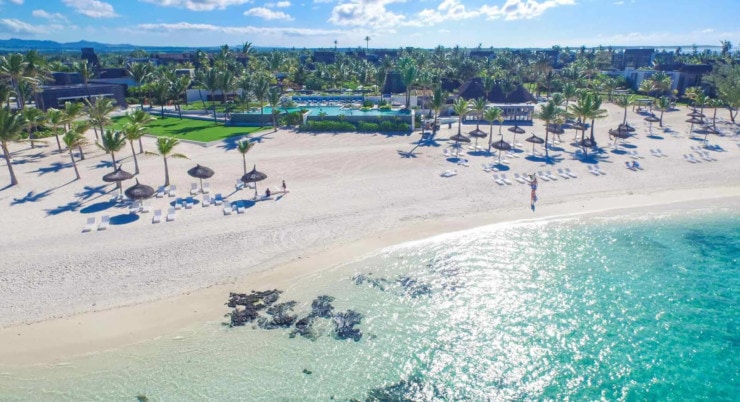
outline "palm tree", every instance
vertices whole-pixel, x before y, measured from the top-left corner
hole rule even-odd
[[[11,181],[10,185],[13,186],[18,184],[13,168],[8,147],[9,142],[18,140],[25,125],[25,120],[22,114],[18,113],[12,113],[8,108],[0,108],[0,145],[2,149],[9,172]]]
[[[453,109],[455,113],[459,116],[458,123],[458,135],[462,134],[461,133],[461,124],[464,117],[469,111],[468,106],[469,108],[468,102],[462,98],[458,98],[453,104]]]
[[[540,106],[540,111],[535,114],[535,118],[545,121],[545,154],[546,162],[550,163],[549,162],[549,154],[547,145],[549,141],[549,132],[550,122],[558,119],[563,113],[563,109],[559,107],[551,100],[545,104]]]
[[[86,124],[79,124],[74,127],[65,133],[62,139],[66,146],[68,150],[73,166],[76,175],[76,179],[79,180],[80,176],[78,168],[76,164],[72,150],[76,147],[81,150],[82,145],[86,144],[86,137],[84,136],[84,132],[87,129]]]
[[[88,84],[89,80],[95,77],[95,72],[93,67],[86,61],[82,61],[73,64],[73,70],[79,74],[82,80],[85,87],[88,102],[91,95],[89,90],[89,86]]]
[[[3,77],[8,80],[11,87],[16,94],[16,102],[19,109],[24,109],[25,105],[25,100],[23,96],[23,92],[20,89],[21,82],[30,79],[26,75],[27,63],[22,54],[17,53],[6,56],[0,56],[0,77]]]
[[[614,99],[614,104],[622,108],[623,108],[624,113],[622,126],[626,126],[627,122],[627,108],[634,103],[634,99],[632,96],[622,95],[624,96],[619,96]]]
[[[126,141],[126,137],[120,131],[106,130],[101,136],[101,142],[96,142],[96,145],[106,153],[110,153],[111,154],[113,170],[115,171],[117,167],[115,153],[121,150],[125,145]]]
[[[493,121],[499,121],[499,135],[501,132],[501,123],[503,120],[503,110],[497,107],[493,107],[488,109],[484,111],[484,118],[489,121],[490,126],[489,135],[488,147],[488,151],[490,154],[492,141]]]
[[[93,125],[96,138],[98,141],[98,135],[96,127],[99,129],[101,134],[104,132],[104,126],[108,125],[111,121],[109,115],[114,109],[113,102],[110,98],[104,97],[98,97],[93,102],[86,100],[86,102],[88,109],[88,114]]]
[[[270,103],[273,124],[274,132],[278,131],[277,130],[277,115],[279,112],[279,108],[278,110],[281,94],[280,89],[276,86],[270,88],[267,94],[267,98],[269,105]]]
[[[138,124],[139,126],[144,127],[155,119],[150,114],[142,110],[135,110],[126,114],[127,119],[132,123]],[[139,152],[140,154],[144,152],[143,149],[143,144],[140,136],[138,140],[140,149]]]
[[[264,101],[267,95],[269,88],[269,82],[267,78],[264,74],[258,74],[254,81],[254,85],[252,91],[255,96],[260,104],[260,110],[261,116],[263,113]]]
[[[371,38],[368,36],[367,35],[364,39],[366,42],[366,54],[369,54],[369,42]]]
[[[122,132],[126,140],[128,140],[131,147],[133,157],[135,166],[135,174],[139,174],[140,172],[138,164],[138,161],[134,147],[134,140],[140,140],[142,136],[147,132],[144,127],[137,123],[131,122],[126,122],[122,128]]]
[[[401,79],[406,88],[406,108],[410,108],[410,97],[411,87],[414,83],[416,79],[418,74],[418,70],[415,62],[413,58],[407,57],[402,57],[398,62],[398,66],[400,70],[401,75]]]
[[[562,94],[565,100],[565,109],[567,112],[569,104],[569,101],[575,97],[577,93],[577,89],[575,85],[573,83],[569,82],[564,84],[562,90]]]
[[[585,136],[585,126],[587,118],[591,112],[592,104],[592,99],[588,96],[588,92],[580,92],[576,103],[569,106],[571,115],[575,116],[578,122],[583,126],[581,140],[583,140]]]
[[[472,110],[477,115],[476,124],[476,130],[479,130],[479,124],[484,112],[486,109],[486,100],[483,98],[478,98],[471,101],[470,106]]]
[[[76,102],[65,102],[65,107],[63,111],[64,115],[64,121],[66,125],[67,130],[71,129],[73,121],[82,115],[84,111],[82,103]],[[80,158],[81,160],[85,160],[84,153],[81,146],[79,146]],[[86,130],[89,129],[89,125],[85,124],[84,126]]]
[[[670,110],[671,104],[671,102],[669,98],[665,96],[662,96],[656,100],[656,105],[660,111],[659,126],[662,127],[662,121],[664,112]]]
[[[59,153],[62,151],[61,146],[59,135],[59,128],[64,126],[65,117],[63,112],[55,108],[51,108],[46,111],[46,121],[51,124],[52,130],[52,134],[55,136],[58,146]]]
[[[252,149],[253,145],[248,139],[243,139],[245,140],[240,141],[237,143],[237,147],[238,151],[242,154],[243,160],[243,166],[244,174],[248,173],[247,172],[246,157],[247,152]]]
[[[218,70],[214,68],[210,68],[198,74],[197,80],[200,85],[210,92],[214,121],[215,122],[217,118],[216,116],[215,99],[215,91],[219,89],[219,81],[220,79]]]
[[[179,144],[179,140],[169,137],[157,137],[157,153],[151,152],[146,152],[149,154],[161,156],[163,157],[165,173],[165,181],[164,186],[170,186],[167,158],[169,157],[176,158],[181,158],[188,159],[185,155],[177,153],[173,153],[174,148]]]
[[[594,134],[594,130],[595,120],[598,119],[605,118],[607,115],[607,111],[601,108],[602,102],[601,96],[595,93],[590,93],[589,95],[592,99],[592,104],[591,113],[587,117],[591,119],[591,124],[590,131],[591,129],[590,138],[592,143],[596,143]]]
[[[430,102],[430,107],[434,113],[434,118],[432,130],[432,139],[436,134],[437,124],[439,115],[443,106],[444,106],[446,97],[441,87],[436,85],[432,93],[432,98]]]
[[[140,86],[146,82],[147,82],[153,70],[153,65],[147,62],[143,63],[134,62],[128,69],[128,73],[135,82]],[[140,104],[142,110],[144,106],[143,102],[145,98],[142,96],[138,99],[140,99],[141,105]]]
[[[26,129],[28,136],[29,141],[32,149],[35,148],[33,138],[34,131],[38,126],[42,124],[45,119],[45,114],[41,110],[37,108],[33,108],[29,107],[21,111],[26,122]]]

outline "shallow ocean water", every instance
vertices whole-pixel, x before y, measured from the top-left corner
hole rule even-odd
[[[304,317],[317,295],[333,295],[335,311],[355,310],[363,315],[360,341],[336,340],[331,320],[316,320],[316,339],[289,338],[289,329],[264,330],[253,325],[229,329],[222,316],[172,336],[112,351],[103,352],[61,365],[0,369],[0,400],[134,400],[138,394],[153,400],[241,400],[260,401],[373,399],[378,400],[735,400],[740,393],[740,263],[740,214],[726,210],[654,215],[648,220],[640,212],[613,218],[578,217],[559,220],[502,224],[403,244],[300,280],[281,295],[281,301],[296,300],[295,313]]]

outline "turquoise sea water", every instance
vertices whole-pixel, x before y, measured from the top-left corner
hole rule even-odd
[[[331,320],[316,320],[316,340],[288,336],[289,329],[264,330],[253,326],[230,328],[221,325],[222,317],[168,337],[114,351],[104,352],[61,365],[14,368],[0,367],[0,400],[133,400],[138,395],[162,401],[205,400],[293,401],[332,400],[610,400],[736,400],[740,392],[740,214],[728,211],[707,213],[695,212],[643,218],[642,213],[616,218],[581,218],[491,226],[398,246],[301,280],[282,294],[281,300],[296,300],[298,316],[306,315],[314,296],[333,295],[336,312],[351,309],[363,315],[360,341],[336,340]]]

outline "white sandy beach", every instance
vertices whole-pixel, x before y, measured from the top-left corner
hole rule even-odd
[[[648,124],[641,115],[628,111],[628,120],[639,133],[627,143],[641,155],[642,171],[627,170],[624,163],[635,159],[609,150],[598,164],[607,175],[597,177],[588,172],[586,164],[574,158],[573,131],[567,129],[554,166],[524,159],[532,145],[523,141],[532,131],[545,135],[540,121],[516,139],[524,144],[522,157],[510,160],[512,185],[498,186],[480,164],[494,161],[483,156],[467,156],[469,168],[450,163],[442,153],[447,137],[458,132],[456,125],[437,134],[438,146],[417,147],[413,157],[404,157],[420,138],[418,132],[406,137],[350,133],[314,135],[289,131],[268,132],[247,155],[248,166],[254,164],[269,177],[257,185],[261,192],[285,180],[291,193],[252,205],[244,214],[224,216],[220,206],[177,211],[176,221],[152,224],[151,212],[130,223],[110,225],[106,231],[80,232],[88,217],[128,215],[128,209],[115,207],[98,211],[115,193],[115,186],[100,179],[109,169],[110,158],[94,146],[86,147],[87,159],[78,164],[83,179],[75,181],[68,153],[57,154],[54,139],[34,151],[26,144],[10,145],[20,185],[0,190],[4,238],[0,252],[0,361],[6,364],[51,362],[156,337],[190,324],[221,318],[228,292],[279,287],[306,275],[389,245],[489,223],[650,206],[689,201],[740,200],[740,126],[728,123],[726,110],[719,110],[721,136],[709,135],[709,144],[719,145],[725,152],[709,151],[716,161],[688,162],[682,156],[703,143],[688,137],[687,108],[666,112],[663,124],[673,132],[667,133],[654,124],[652,131],[663,139],[647,138]],[[234,180],[242,175],[242,155],[218,142],[208,147],[182,143],[177,150],[191,159],[169,159],[171,181],[178,186],[178,196],[185,196],[193,180],[185,171],[197,163],[213,168],[215,176],[209,180],[212,192],[228,195],[230,201],[252,198],[253,190],[234,191]],[[537,211],[529,209],[529,187],[512,180],[515,174],[559,169],[570,168],[579,178],[539,183]],[[165,179],[161,157],[141,155],[139,181],[156,187]],[[596,136],[601,146],[607,146],[607,130],[622,122],[622,110],[608,103],[609,117],[596,122]],[[128,171],[134,171],[129,147],[116,156]],[[153,209],[166,210],[173,198],[147,200]],[[0,165],[0,187],[9,182],[4,161]],[[456,168],[458,175],[444,179],[439,173]],[[668,157],[653,157],[649,150],[659,147]],[[144,147],[152,151],[154,139],[145,138]],[[504,126],[504,138],[510,142],[513,135]],[[463,125],[464,134],[475,126]]]

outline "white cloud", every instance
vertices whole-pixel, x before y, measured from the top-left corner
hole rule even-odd
[[[300,36],[334,36],[348,33],[340,30],[332,30],[308,28],[280,27],[229,26],[220,26],[209,24],[196,24],[185,22],[179,23],[140,24],[133,28],[127,28],[121,29],[136,32],[146,31],[154,33],[161,33],[168,34],[180,32],[186,32],[199,33],[212,32],[233,35],[240,35],[251,34],[255,35]]]
[[[16,4],[21,5],[24,3],[24,0],[10,0],[11,2]]]
[[[618,5],[624,5],[624,1],[617,1],[613,4]]]
[[[244,12],[244,16],[252,16],[265,19],[266,20],[278,20],[291,21],[294,19],[289,15],[280,11],[274,11],[267,8],[261,7],[255,7],[257,8],[252,8]]]
[[[534,0],[507,0],[503,7],[483,5],[479,11],[489,19],[497,19],[502,18],[506,20],[531,19],[540,15],[550,8],[567,5],[576,5],[575,0],[546,0],[542,1]]]
[[[68,19],[63,15],[59,13],[49,13],[42,9],[32,10],[32,16],[39,18],[43,18],[52,21],[68,22]]]
[[[20,20],[16,19],[0,19],[0,32],[13,33],[11,34],[30,35],[43,34],[47,32],[47,30],[41,26],[30,24]]]
[[[93,18],[109,18],[118,16],[115,11],[112,5],[98,0],[61,0],[65,5],[74,9],[78,13]]]
[[[375,26],[373,27],[402,25],[406,17],[403,15],[394,13],[386,9],[386,5],[399,2],[403,2],[403,0],[352,0],[335,6],[328,21],[336,25],[349,26]]]
[[[279,1],[276,3],[276,7],[281,8],[286,8],[291,6],[291,5],[290,1]]]
[[[192,11],[210,11],[216,9],[222,10],[230,6],[239,5],[252,2],[252,0],[139,0],[144,2],[166,7],[177,7],[186,8]]]
[[[425,9],[419,12],[417,20],[422,20],[424,24],[437,24],[442,22],[451,20],[456,21],[478,17],[481,13],[476,10],[469,10],[457,0],[444,0],[437,8],[436,10],[430,9]]]

